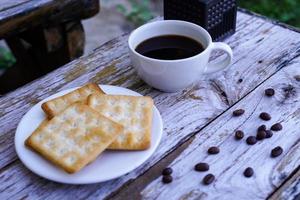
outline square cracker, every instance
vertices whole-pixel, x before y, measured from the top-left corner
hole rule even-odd
[[[122,134],[124,129],[123,126],[101,115],[86,105],[79,103],[75,103],[50,120],[45,120],[32,134],[25,142],[26,145],[34,150],[53,163],[62,168],[69,173],[74,173],[78,171],[86,165],[91,162],[113,142],[119,134]]]
[[[69,106],[74,103],[79,101],[82,102],[86,102],[87,98],[90,94],[96,93],[100,93],[104,94],[104,93],[98,85],[93,83],[89,83],[84,86],[64,95],[48,101],[42,104],[42,108],[47,115],[49,119],[50,119],[64,110]]]
[[[114,121],[123,125],[125,129],[123,134],[119,135],[115,141],[108,147],[109,149],[120,150],[141,150],[146,149],[150,147],[151,139],[152,114],[153,106],[153,102],[152,98],[148,97],[141,97],[129,96],[115,95],[93,94],[88,97],[88,105],[94,109],[98,112]]]

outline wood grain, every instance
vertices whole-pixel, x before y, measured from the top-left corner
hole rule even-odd
[[[31,0],[12,0],[14,1],[10,0],[1,0],[0,5],[0,12],[8,9],[11,8],[19,6],[22,4],[26,3],[27,2]]]
[[[4,192],[0,193],[0,197],[9,198],[38,197],[44,199],[59,199],[77,196],[80,198],[89,199],[106,197],[124,185],[132,181],[154,165],[165,156],[198,132],[206,125],[212,121],[267,79],[279,70],[289,65],[292,60],[300,55],[300,34],[250,15],[238,13],[237,33],[226,40],[233,49],[235,57],[232,66],[225,71],[200,78],[196,84],[181,92],[170,94],[162,93],[149,87],[142,82],[131,67],[127,52],[127,34],[107,43],[89,55],[74,61],[40,79],[33,82],[5,96],[0,99],[0,179],[6,181],[0,188]],[[85,186],[74,186],[57,184],[43,179],[33,174],[24,167],[17,158],[13,146],[13,137],[16,126],[25,112],[37,102],[50,95],[64,89],[81,85],[90,81],[103,84],[111,84],[126,87],[153,97],[156,104],[162,115],[165,124],[163,137],[160,146],[152,157],[142,166],[130,173],[117,179],[103,183]],[[244,79],[240,83],[238,79]]]
[[[269,200],[279,200],[277,199],[284,200],[298,200],[300,197],[300,169],[296,170],[294,174],[291,175],[285,182],[285,183],[281,185],[279,189],[274,192],[274,193],[270,195]],[[300,166],[299,164],[298,169]]]
[[[172,184],[168,185],[162,184],[160,177],[147,186],[142,193],[143,199],[165,199],[170,196],[174,199],[211,199],[265,199],[300,165],[300,137],[299,133],[300,117],[300,83],[294,79],[295,74],[300,74],[300,56],[287,68],[283,69],[260,86],[254,91],[230,109],[207,127],[198,133],[196,137],[189,147],[179,156],[175,159],[171,165],[174,171],[174,180]],[[282,131],[275,132],[272,138],[264,140],[252,146],[246,144],[245,138],[255,134],[258,126],[265,123],[268,127],[277,122],[281,122],[284,127]],[[194,171],[194,165],[199,162],[206,162],[210,164],[210,169],[209,173],[213,173],[216,177],[216,181],[210,186],[204,186],[201,182],[202,178],[208,173],[201,173]],[[283,155],[277,158],[270,158],[270,151],[277,146],[281,146],[284,150]],[[242,173],[246,167],[252,167],[256,174],[251,178],[245,178]],[[219,155],[207,155],[207,149],[211,146],[217,146],[221,149]],[[243,130],[245,133],[245,137],[242,141],[236,141],[233,134],[237,130]],[[273,118],[267,122],[263,121],[258,117],[261,112],[269,112]],[[264,90],[271,87],[275,89],[276,95],[272,98],[264,96]],[[240,117],[233,117],[232,112],[237,108],[242,108],[246,110],[245,114]]]
[[[59,24],[71,20],[78,20],[90,17],[96,14],[99,10],[99,0],[49,0],[13,1],[7,4],[7,0],[0,3],[0,39],[22,32],[27,29],[41,25],[46,26],[50,24]]]

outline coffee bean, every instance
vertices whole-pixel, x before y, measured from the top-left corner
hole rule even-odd
[[[273,158],[277,157],[283,153],[283,149],[279,146],[275,147],[274,149],[272,149],[271,153],[271,157],[275,157]]]
[[[274,95],[275,93],[274,89],[270,88],[269,88],[265,90],[265,95],[270,97]]]
[[[212,183],[215,179],[215,176],[212,174],[207,174],[203,179],[203,184],[208,185]]]
[[[233,111],[233,116],[242,116],[240,115],[244,114],[245,110],[241,109],[236,109],[238,110]]]
[[[162,182],[166,184],[171,183],[173,181],[173,177],[170,175],[164,175],[162,179]]]
[[[266,130],[266,138],[271,138],[273,136],[273,132],[270,130]]]
[[[257,141],[256,137],[252,136],[250,136],[246,139],[246,143],[249,145],[253,145],[257,143]]]
[[[266,138],[266,131],[262,130],[260,131],[258,131],[256,137],[257,140],[264,140],[262,139]]]
[[[252,168],[251,167],[247,167],[249,168],[246,168],[244,172],[244,176],[248,178],[253,176],[254,172]]]
[[[197,171],[202,172],[210,170],[209,169],[209,165],[206,163],[199,163],[195,165],[194,169]]]
[[[270,114],[266,113],[267,112],[262,112],[259,116],[262,120],[269,121],[271,118]]]
[[[293,77],[297,80],[295,81],[300,81],[300,75],[297,75]]]
[[[211,147],[208,149],[208,153],[211,154],[217,154],[221,151],[220,150],[219,148],[214,146],[215,147]]]
[[[236,140],[241,140],[244,136],[244,132],[240,130],[238,130],[235,132],[235,136]]]
[[[258,127],[257,131],[265,131],[266,129],[266,125],[262,125]]]
[[[283,127],[282,126],[280,123],[275,123],[275,124],[271,126],[271,130],[275,131],[279,131],[282,130]]]
[[[241,83],[243,82],[243,79],[239,79],[238,82]]]
[[[168,167],[169,168],[165,168],[162,172],[163,175],[171,175],[173,171],[172,168]]]

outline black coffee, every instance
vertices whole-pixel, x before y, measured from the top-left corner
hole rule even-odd
[[[196,55],[200,53],[204,50],[203,46],[197,41],[191,38],[183,36],[175,35],[164,35],[162,36],[154,37],[146,40],[140,44],[136,47],[136,51],[144,56],[156,59],[167,60],[174,60],[188,58]]]

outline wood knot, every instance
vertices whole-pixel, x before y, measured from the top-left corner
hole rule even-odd
[[[290,84],[288,85],[287,86],[282,88],[284,95],[285,99],[287,99],[291,97],[296,95],[296,90],[293,85]]]

